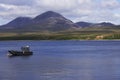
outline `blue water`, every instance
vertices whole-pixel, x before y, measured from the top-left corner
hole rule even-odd
[[[120,41],[0,41],[0,80],[120,80]],[[25,45],[27,45],[31,46],[31,50],[35,53],[31,56],[25,57],[14,57],[10,58],[6,56],[8,50],[12,49],[19,50],[20,47]]]

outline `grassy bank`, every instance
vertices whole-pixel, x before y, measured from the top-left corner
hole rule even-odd
[[[1,37],[0,35],[0,40],[107,40],[116,39],[120,39],[120,34],[119,32],[115,32],[107,31],[109,32],[104,31],[106,32],[100,31],[70,31],[68,32],[62,32],[56,33],[48,32],[42,33],[38,32],[34,32],[30,33],[32,32],[22,33],[0,33]]]

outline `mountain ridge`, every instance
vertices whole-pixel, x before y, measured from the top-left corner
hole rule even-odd
[[[18,17],[8,23],[4,25],[0,26],[0,30],[4,31],[8,30],[7,31],[11,30],[12,31],[59,31],[72,30],[76,30],[81,28],[94,27],[113,27],[117,25],[114,24],[109,22],[93,23],[81,21],[82,22],[77,22],[75,23],[70,20],[66,18],[60,14],[56,12],[50,11],[46,11],[48,12],[45,12],[33,18],[29,17]]]
[[[82,21],[78,22],[75,23],[83,28],[86,27],[106,27],[117,26],[115,24],[108,22],[95,23],[86,22]]]
[[[34,18],[26,17],[19,17],[13,20],[7,24],[4,25],[0,27],[0,29],[20,29],[18,30],[23,29],[25,29],[29,31],[33,30],[34,29],[39,30],[37,29],[41,30],[56,31],[66,30],[71,29],[78,27],[77,25],[70,20],[66,18],[60,14],[52,11],[48,11],[39,15]]]

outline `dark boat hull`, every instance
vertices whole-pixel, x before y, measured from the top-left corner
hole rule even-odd
[[[33,52],[29,51],[31,52],[25,52],[19,51],[9,50],[8,53],[9,51],[8,56],[12,57],[10,56],[26,56],[33,55]]]

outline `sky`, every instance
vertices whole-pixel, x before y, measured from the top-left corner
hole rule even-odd
[[[120,0],[0,0],[0,25],[1,25],[5,24],[9,22],[17,17],[34,17],[43,13],[47,11],[52,11],[57,12],[61,14],[67,18],[73,21],[74,22],[83,21],[96,23],[103,22],[111,22],[115,24],[120,24]]]

